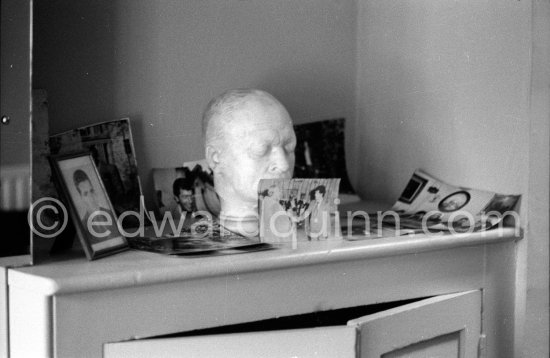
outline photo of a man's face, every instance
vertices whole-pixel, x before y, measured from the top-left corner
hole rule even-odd
[[[96,211],[101,210],[106,211],[110,207],[107,203],[107,198],[101,196],[106,194],[101,191],[101,185],[97,177],[92,174],[94,173],[83,167],[77,167],[72,173],[71,179],[74,186],[74,190],[71,189],[80,217],[84,220]]]
[[[92,185],[90,180],[86,174],[82,170],[78,170],[72,175],[75,179],[75,183],[76,187],[81,199],[85,206],[87,212],[91,213],[99,209],[98,199],[96,191]]]
[[[195,193],[194,188],[194,184],[195,180],[190,176],[184,177],[176,178],[173,183],[173,191],[174,199],[177,204],[182,212],[192,212],[196,211],[196,208],[194,195]]]
[[[179,193],[177,197],[177,200],[182,210],[189,212],[193,212],[193,202],[194,200],[193,195],[193,191],[191,190],[179,189]]]
[[[84,248],[89,259],[108,254],[112,250],[124,249],[127,244],[118,226],[119,222],[104,186],[98,171],[90,154],[79,154],[56,160],[55,164],[63,186],[64,195],[71,209],[71,215]]]
[[[199,161],[187,162],[181,167],[169,168],[153,168],[153,178],[156,195],[157,212],[154,214],[162,217],[169,212],[173,218],[178,218],[185,213],[192,213],[200,211],[207,212],[215,217],[219,216],[220,208],[219,198],[214,188],[212,173],[204,159]]]

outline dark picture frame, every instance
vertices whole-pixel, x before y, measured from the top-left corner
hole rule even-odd
[[[63,202],[66,206],[88,260],[93,260],[129,249],[128,243],[117,225],[117,217],[91,153],[86,152],[73,154],[49,157],[55,184]]]
[[[295,157],[294,178],[341,178],[339,193],[356,195],[347,173],[345,149],[345,134],[346,122],[345,118],[335,118],[294,125],[297,142],[295,150]]]

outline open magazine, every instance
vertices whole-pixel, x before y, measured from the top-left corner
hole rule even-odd
[[[507,226],[519,224],[519,208],[521,195],[505,195],[492,192],[454,186],[440,181],[420,170],[416,170],[397,201],[389,211],[363,216],[359,215],[354,218],[351,227],[342,226],[342,234],[349,239],[358,239],[375,236],[391,236],[421,233],[425,234],[443,232],[459,233],[484,231],[499,226]]]
[[[149,227],[143,236],[128,237],[127,240],[131,248],[163,254],[172,255],[228,254],[240,253],[270,249],[271,245],[265,243],[261,243],[257,237],[245,237],[231,232],[223,228],[217,220],[199,220],[193,224],[184,227],[180,230],[173,230],[165,229],[160,235],[156,227]]]

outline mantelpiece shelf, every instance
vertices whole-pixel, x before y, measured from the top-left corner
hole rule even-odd
[[[323,241],[299,242],[294,249],[291,243],[276,245],[274,249],[244,254],[204,257],[174,257],[141,251],[133,250],[95,261],[88,262],[83,256],[10,271],[9,282],[11,287],[30,288],[43,294],[48,295],[111,289],[186,280],[200,279],[231,274],[247,273],[345,261],[377,258],[480,245],[516,240],[520,238],[512,227],[488,231],[468,234],[417,235],[383,238],[373,238],[354,241],[339,239],[331,239]]]

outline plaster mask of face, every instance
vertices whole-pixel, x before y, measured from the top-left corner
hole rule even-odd
[[[281,178],[292,178],[294,166],[294,151],[296,144],[296,138],[290,117],[282,105],[268,98],[253,98],[232,113],[233,119],[224,126],[224,146],[217,149],[217,163],[213,166],[215,186],[221,200],[222,211],[225,216],[236,218],[257,215],[257,190],[260,179]]]

